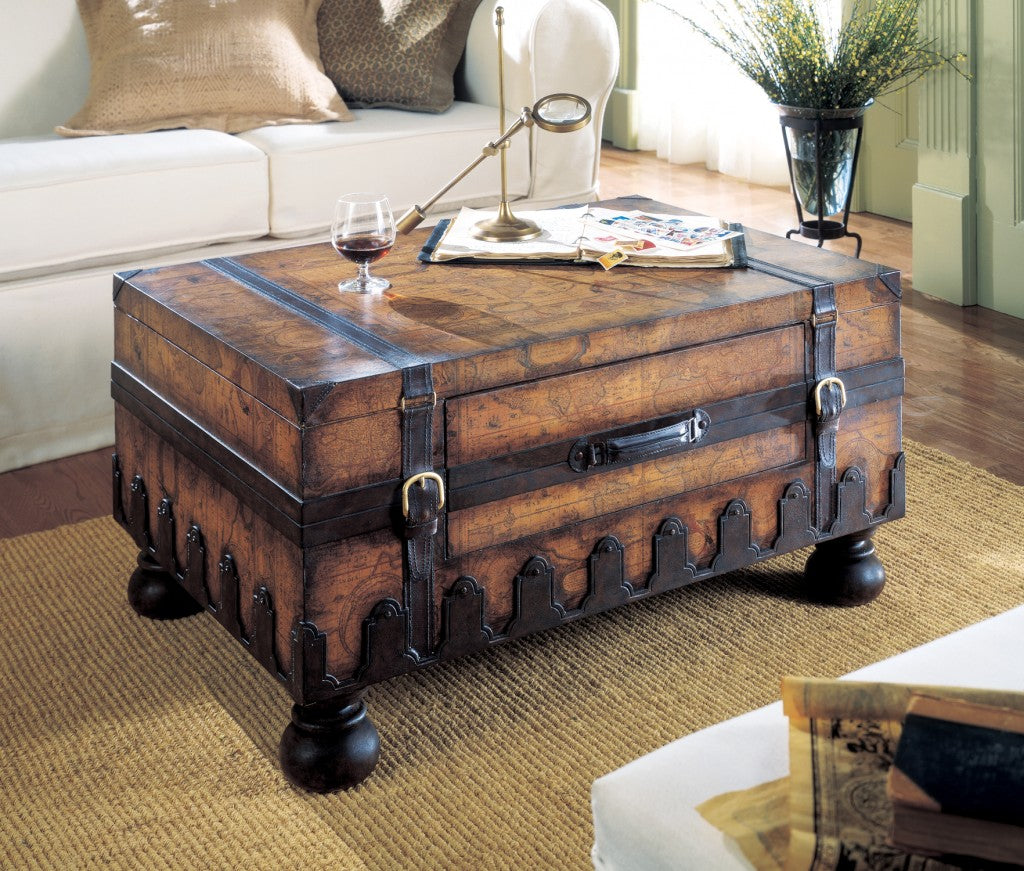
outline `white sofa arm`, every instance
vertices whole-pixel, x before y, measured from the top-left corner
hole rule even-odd
[[[468,101],[498,106],[497,36],[494,11],[497,6],[504,6],[503,49],[505,108],[513,116],[545,95],[561,91],[581,95],[591,103],[593,114],[590,126],[574,133],[551,133],[532,126],[529,133],[531,177],[529,199],[537,205],[593,200],[598,195],[598,170],[604,111],[618,71],[619,45],[615,22],[609,10],[597,0],[483,0],[475,15],[468,36],[460,91]]]

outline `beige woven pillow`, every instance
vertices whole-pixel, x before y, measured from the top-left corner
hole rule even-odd
[[[393,107],[418,111],[439,112],[449,108],[454,98],[453,76],[464,49],[472,18],[480,0],[323,0],[318,19],[320,50],[325,70],[348,105],[355,107]]]
[[[84,107],[56,132],[69,136],[139,132],[184,127],[236,132],[266,125],[352,119],[349,112],[320,64],[315,20],[322,0],[77,0],[91,57],[90,89]]]

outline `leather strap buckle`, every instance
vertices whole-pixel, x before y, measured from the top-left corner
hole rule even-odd
[[[408,519],[410,510],[409,495],[409,489],[414,484],[419,483],[421,487],[426,487],[426,481],[431,480],[435,482],[437,486],[439,495],[437,509],[440,510],[445,505],[445,489],[443,479],[437,473],[430,471],[418,473],[408,478],[403,485],[401,494],[403,518]]]
[[[408,409],[434,407],[437,403],[436,391],[431,391],[430,393],[422,396],[415,397],[410,401],[407,402],[405,395],[400,398],[400,408],[403,412]]]
[[[820,418],[822,415],[822,390],[827,387],[834,385],[839,387],[840,393],[840,410],[844,409],[847,402],[846,390],[843,381],[839,378],[834,376],[830,376],[819,381],[816,385],[814,391],[814,402],[816,415]]]
[[[821,312],[812,312],[811,317],[811,324],[813,328],[817,328],[838,323],[838,313],[833,309]]]

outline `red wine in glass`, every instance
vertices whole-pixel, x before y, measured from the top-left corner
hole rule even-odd
[[[387,197],[379,194],[349,194],[338,199],[332,224],[331,240],[334,248],[340,255],[357,264],[359,270],[356,278],[338,283],[339,290],[346,292],[377,293],[391,286],[387,279],[370,275],[369,266],[384,257],[394,245],[396,232],[392,212]]]
[[[334,242],[334,247],[340,255],[358,264],[372,264],[383,258],[393,248],[393,240],[381,235],[369,234],[338,238]]]

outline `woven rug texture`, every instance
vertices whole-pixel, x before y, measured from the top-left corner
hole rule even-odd
[[[806,550],[370,688],[366,703],[382,735],[382,761],[368,781],[350,792],[320,797],[293,790],[278,773],[277,746],[292,700],[207,613],[173,622],[148,621],[130,610],[124,592],[137,555],[129,537],[108,517],[0,541],[0,655],[3,737],[0,783],[0,866],[32,869],[107,868],[210,869],[587,869],[592,836],[588,788],[594,779],[683,735],[776,700],[782,674],[834,677],[1024,603],[1024,489],[920,445],[908,443],[908,517],[881,527],[875,540],[889,577],[877,601],[854,609],[808,604],[799,593],[799,576]]]

